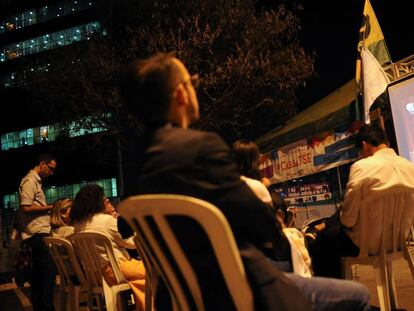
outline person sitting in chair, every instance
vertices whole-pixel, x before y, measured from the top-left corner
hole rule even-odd
[[[313,233],[315,240],[309,244],[309,251],[313,261],[313,266],[315,275],[341,278],[341,257],[350,256],[356,257],[359,253],[361,225],[361,210],[369,211],[371,232],[369,249],[373,253],[377,252],[381,235],[380,213],[375,213],[376,207],[375,198],[398,192],[410,193],[408,203],[405,210],[405,233],[408,231],[414,220],[414,164],[396,154],[394,150],[390,148],[387,136],[383,129],[375,124],[362,126],[357,135],[355,145],[360,150],[362,159],[354,163],[351,167],[345,195],[342,210],[326,220],[321,222],[313,227]]]
[[[101,232],[108,236],[114,249],[114,253],[119,265],[120,270],[124,275],[130,286],[134,295],[137,311],[144,311],[145,291],[145,269],[142,261],[131,258],[126,250],[128,248],[134,249],[135,247],[132,237],[127,240],[122,239],[117,227],[117,220],[111,213],[114,209],[110,201],[104,194],[102,187],[92,184],[85,186],[79,191],[74,200],[70,215],[70,220],[74,225],[75,233],[91,230]],[[106,256],[106,254],[102,253],[101,266],[103,273],[108,284],[114,284],[116,283],[114,274]]]
[[[146,128],[145,143],[140,149],[143,153],[139,154],[136,161],[141,165],[135,187],[131,194],[164,193],[189,195],[210,202],[219,208],[227,218],[237,242],[248,280],[252,289],[257,310],[369,310],[369,292],[362,284],[351,281],[317,278],[304,278],[292,273],[283,273],[262,253],[263,249],[273,242],[275,230],[275,218],[272,209],[261,201],[240,178],[240,174],[228,147],[218,135],[188,128],[192,123],[199,119],[199,107],[196,92],[198,81],[198,75],[191,76],[182,62],[170,54],[161,53],[144,60],[135,61],[128,66],[122,81],[120,92],[126,106],[136,118],[145,122]],[[203,266],[204,259],[200,258],[194,264],[206,270],[200,271],[213,285],[208,287],[211,291],[203,292],[203,297],[210,310],[224,309],[226,301],[219,301],[222,295],[214,287],[215,281],[208,268]],[[165,301],[156,296],[156,305]],[[197,245],[188,245],[192,250],[197,251]],[[198,258],[195,252],[193,258]]]

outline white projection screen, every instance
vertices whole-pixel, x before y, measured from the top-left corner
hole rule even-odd
[[[390,86],[388,89],[392,114],[399,155],[409,160],[414,163],[414,75],[412,77]]]

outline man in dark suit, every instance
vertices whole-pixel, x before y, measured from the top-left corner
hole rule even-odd
[[[198,76],[191,76],[181,61],[168,54],[158,54],[148,59],[132,63],[127,69],[120,91],[125,102],[132,112],[144,120],[147,130],[144,153],[140,159],[141,164],[135,193],[171,193],[188,195],[203,199],[215,205],[223,212],[230,224],[237,242],[250,284],[254,293],[256,308],[262,310],[309,310],[313,308],[317,310],[369,310],[369,294],[365,287],[355,282],[320,278],[305,279],[291,273],[281,272],[263,253],[268,253],[273,241],[275,230],[275,219],[269,206],[261,202],[241,179],[228,147],[217,134],[193,130],[188,127],[199,118],[199,107],[195,89]],[[197,258],[197,245],[186,245],[194,252],[195,264],[204,269],[203,258]],[[179,228],[185,231],[185,224],[180,224]],[[210,296],[206,300],[215,298]]]

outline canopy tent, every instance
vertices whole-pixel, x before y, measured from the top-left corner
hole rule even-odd
[[[349,125],[351,121],[355,120],[356,108],[352,104],[355,100],[357,92],[357,85],[354,78],[327,96],[311,106],[288,121],[286,125],[269,132],[256,140],[257,145],[263,153],[271,151],[299,140],[319,133],[323,131],[330,130],[344,126]]]

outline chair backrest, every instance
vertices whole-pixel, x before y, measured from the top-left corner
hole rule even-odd
[[[401,192],[399,193],[390,193],[366,202],[360,203],[363,205],[360,211],[360,257],[364,257],[370,255],[377,255],[381,253],[390,254],[400,252],[405,244],[408,235],[414,218],[414,205],[413,194],[409,192]]]
[[[109,260],[109,264],[111,265],[117,284],[127,283],[119,268],[113,249],[111,242],[108,236],[100,232],[90,231],[81,232],[72,234],[69,238],[73,245],[76,253],[85,272],[89,283],[92,287],[102,286],[103,270],[102,272],[101,261],[102,252],[104,252]]]
[[[87,286],[87,281],[84,273],[79,263],[74,251],[72,244],[67,240],[62,238],[54,237],[45,237],[43,238],[48,248],[57,267],[60,278],[61,283],[64,287],[82,285]]]
[[[226,219],[219,209],[211,204],[202,200],[186,196],[178,195],[160,194],[156,195],[142,195],[130,197],[120,203],[119,208],[120,214],[125,218],[136,234],[135,238],[141,249],[152,262],[166,284],[175,305],[181,310],[205,310],[212,301],[207,301],[205,287],[211,273],[212,278],[216,270],[220,275],[221,284],[215,283],[216,288],[224,289],[217,293],[210,287],[209,295],[213,292],[219,296],[224,292],[234,309],[241,310],[253,310],[253,296],[247,281],[239,252],[229,225]],[[212,266],[205,266],[207,273],[200,273],[198,269],[202,266],[204,261],[216,264]]]

